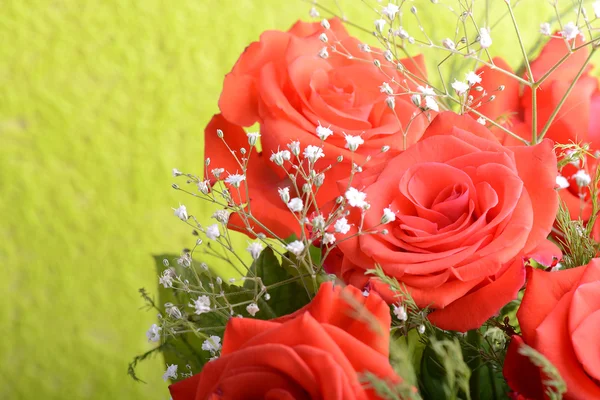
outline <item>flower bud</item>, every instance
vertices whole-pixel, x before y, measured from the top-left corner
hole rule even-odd
[[[328,38],[326,34],[327,33],[321,33],[323,34],[319,35],[319,39],[324,43],[327,43],[328,42]]]
[[[330,29],[330,24],[328,20],[324,19],[321,22],[321,26],[325,29]]]
[[[418,94],[414,94],[411,96],[411,100],[413,104],[417,107],[420,107],[421,103],[421,96]]]
[[[223,138],[224,136],[224,134],[222,130],[221,129],[217,129],[217,135],[219,138]]]
[[[387,106],[391,109],[395,109],[395,98],[392,96],[388,96],[385,101]]]

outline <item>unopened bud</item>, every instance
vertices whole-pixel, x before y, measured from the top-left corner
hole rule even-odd
[[[217,129],[217,135],[219,138],[223,138],[224,136],[224,134],[222,130],[221,129]]]
[[[391,109],[395,109],[395,98],[392,96],[388,96],[385,101],[387,106]]]
[[[391,146],[385,145],[381,148],[381,152],[384,153],[388,151],[389,151],[390,147]]]
[[[417,12],[417,8],[414,6],[413,5],[410,9],[411,13],[415,14],[416,16]]]
[[[387,61],[392,62],[393,60],[393,55],[391,51],[390,50],[386,50],[384,53],[384,56]]]
[[[321,22],[321,26],[325,29],[330,29],[330,24],[328,20],[324,19]]]
[[[319,37],[319,38],[323,43],[327,43],[328,42],[328,38],[326,34],[327,33],[322,33]]]
[[[341,155],[337,157],[337,162],[342,162],[343,160],[343,156]]]
[[[376,67],[379,68],[381,67],[381,64],[379,60],[375,59],[373,62]]]
[[[411,96],[411,100],[414,105],[418,107],[420,107],[421,103],[422,100],[420,95],[418,94],[414,94]]]

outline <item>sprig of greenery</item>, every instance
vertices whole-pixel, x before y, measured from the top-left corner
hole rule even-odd
[[[532,363],[541,369],[546,378],[543,383],[546,388],[546,394],[550,400],[561,400],[566,392],[567,388],[566,384],[560,375],[560,374],[554,365],[545,357],[540,353],[531,347],[523,344],[519,349],[519,353],[529,358]]]

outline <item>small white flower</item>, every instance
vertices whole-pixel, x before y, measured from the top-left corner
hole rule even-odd
[[[278,188],[278,192],[283,202],[287,204],[290,200],[289,187],[284,187],[286,188]]]
[[[383,32],[386,22],[384,19],[379,19],[374,22],[376,30],[381,33]]]
[[[360,191],[355,188],[351,187],[345,192],[345,196],[350,206],[355,207],[363,208],[367,205],[366,198],[366,193]]]
[[[299,255],[304,251],[305,247],[304,243],[301,241],[296,240],[290,243],[286,246],[286,249],[293,254],[298,256]]]
[[[401,321],[405,321],[408,319],[408,315],[404,306],[402,305],[396,306],[398,305],[393,304],[393,312],[397,319]]]
[[[302,211],[304,206],[302,201],[301,199],[296,197],[290,200],[287,205],[289,209],[293,212],[300,212]]]
[[[421,324],[417,328],[418,333],[420,334],[424,334],[425,332],[425,326]]]
[[[454,50],[456,47],[455,43],[449,38],[447,38],[442,41],[443,46],[447,49]]]
[[[356,151],[360,145],[364,144],[364,140],[359,136],[355,136],[344,134],[346,142],[345,148],[349,149],[351,151]]]
[[[317,231],[323,230],[325,228],[325,224],[326,222],[323,216],[321,215],[317,215],[317,216],[313,218],[312,223],[313,229],[315,229]]]
[[[479,117],[477,120],[478,123],[484,126],[486,125],[486,119],[482,117]]]
[[[270,161],[274,162],[275,164],[279,166],[283,165],[284,161],[288,161],[291,159],[291,155],[289,151],[287,150],[283,150],[272,154],[270,158]]]
[[[319,124],[319,125],[316,129],[316,133],[318,137],[322,140],[326,140],[327,138],[333,134],[333,132],[330,128],[326,127],[324,127]]]
[[[300,143],[297,141],[293,141],[288,144],[288,147],[293,155],[297,157],[300,153]]]
[[[387,106],[391,109],[395,109],[395,97],[392,96],[388,96],[385,100]]]
[[[362,293],[362,294],[364,297],[368,297],[370,294],[369,290],[365,289]]]
[[[229,219],[230,213],[229,211],[225,210],[217,210],[212,214],[212,218],[216,219],[219,222],[223,224],[227,224]]]
[[[165,303],[165,310],[167,314],[168,315],[172,317],[172,318],[179,319],[182,317],[182,313],[180,309],[171,303]]]
[[[195,314],[200,315],[204,313],[206,313],[210,311],[210,299],[208,296],[204,295],[199,297],[195,300],[193,300],[193,303],[190,303],[189,306],[195,308]]]
[[[220,179],[220,175],[226,171],[222,168],[215,168],[217,169],[213,169],[211,172],[215,178]]]
[[[319,35],[319,40],[324,43],[327,43],[328,42],[328,38],[325,32],[324,32]]]
[[[481,28],[480,31],[480,40],[479,40],[481,48],[485,49],[489,48],[492,44],[492,40],[488,29],[486,28]]]
[[[303,153],[304,157],[313,163],[317,161],[320,158],[324,157],[324,153],[321,147],[310,145],[305,148],[305,149]]]
[[[251,242],[253,243],[249,243],[249,245],[246,249],[251,255],[254,260],[258,259],[262,250],[263,250],[263,245],[259,242]]]
[[[389,4],[381,10],[382,14],[389,18],[391,20],[395,19],[396,15],[399,11],[400,9],[397,5],[390,3]]]
[[[422,87],[424,86],[418,86],[417,89],[418,90],[422,93],[427,96],[435,96],[435,92],[434,89],[428,86]]]
[[[327,47],[323,47],[319,52],[318,54],[321,58],[325,59],[329,58],[329,55]]]
[[[452,83],[452,87],[457,93],[457,94],[461,95],[469,90],[469,85],[466,83],[455,79],[454,83]]]
[[[177,209],[173,209],[174,211],[174,215],[176,216],[183,221],[187,221],[188,217],[187,210],[185,205],[180,205]]]
[[[158,342],[160,339],[160,332],[162,328],[155,324],[152,324],[152,325],[146,333],[146,335],[148,339],[148,341],[153,342]]]
[[[312,7],[309,12],[309,16],[312,18],[318,18],[320,15],[318,11],[315,7]]]
[[[540,25],[540,32],[542,35],[549,36],[551,35],[551,27],[549,23],[545,22]]]
[[[421,105],[422,100],[421,95],[417,94],[413,94],[411,97],[411,101],[415,106],[420,107]]]
[[[568,40],[571,40],[576,38],[580,33],[579,29],[575,23],[571,22],[569,22],[563,26],[563,30],[560,32],[562,36]]]
[[[430,109],[434,111],[439,112],[439,107],[434,97],[432,96],[426,96],[425,98],[425,102],[426,108]]]
[[[216,240],[219,236],[220,238],[220,233],[218,224],[214,224],[207,227],[205,233],[208,238],[212,240]]]
[[[241,182],[245,180],[245,176],[240,174],[230,174],[225,180],[226,183],[230,184],[236,188],[240,187]]]
[[[327,19],[323,19],[321,22],[321,26],[325,29],[327,30],[330,29],[330,24],[328,20]]]
[[[164,288],[169,288],[173,286],[173,279],[175,275],[174,270],[171,268],[167,268],[162,274],[159,278],[159,284],[163,285]]]
[[[199,181],[197,184],[198,189],[201,193],[206,195],[207,194],[210,192],[210,184],[208,180],[204,180],[206,181]]]
[[[383,54],[385,59],[389,62],[392,62],[394,59],[393,53],[388,49],[386,50],[385,50]]]
[[[409,39],[410,37],[410,36],[406,30],[402,27],[399,27],[395,32],[394,30],[394,35],[399,37],[403,39]]]
[[[169,379],[176,379],[178,374],[177,373],[178,365],[173,364],[171,365],[167,365],[167,369],[163,375],[163,379],[166,383]]]
[[[248,142],[250,146],[255,146],[259,137],[261,136],[259,132],[249,132],[251,133],[247,133]]]
[[[473,85],[481,83],[482,79],[481,76],[472,71],[470,71],[466,74],[466,78],[465,78],[469,85],[473,86]]]
[[[560,175],[559,174],[556,178],[556,184],[558,187],[558,189],[564,189],[569,187],[570,185],[569,181],[564,176]]]
[[[335,222],[334,227],[335,232],[345,234],[349,231],[351,227],[348,223],[347,219],[343,217],[342,217]]]
[[[201,348],[205,351],[209,351],[214,354],[214,353],[218,352],[221,348],[221,339],[219,336],[211,335],[209,338],[204,341]]]
[[[358,46],[360,51],[363,52],[367,53],[371,52],[370,46],[367,44],[360,44],[359,42]]]
[[[396,217],[395,213],[389,208],[384,208],[383,213],[383,215],[381,219],[381,223],[384,224],[395,221]]]
[[[172,172],[173,177],[177,177],[183,175],[183,173],[176,168],[174,168],[173,167]]]
[[[392,95],[393,94],[393,90],[390,85],[387,82],[383,82],[381,86],[379,88],[381,93],[386,93],[384,94]]]
[[[255,303],[250,303],[246,308],[246,310],[250,315],[254,317],[259,310],[260,310],[257,304]]]
[[[595,17],[598,18],[600,18],[600,1],[597,1],[592,4],[592,5]]]
[[[589,174],[587,174],[585,170],[581,169],[582,170],[577,171],[577,173],[572,176],[575,179],[576,183],[579,187],[583,187],[588,186],[591,182],[591,178]]]
[[[329,233],[325,233],[323,236],[323,241],[322,239],[323,244],[328,245],[335,243],[335,241],[336,239],[334,234]]]

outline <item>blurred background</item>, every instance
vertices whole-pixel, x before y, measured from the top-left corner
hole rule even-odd
[[[178,252],[194,242],[189,229],[174,217],[171,208],[185,202],[191,214],[210,216],[204,205],[170,189],[172,168],[200,174],[202,170],[204,126],[216,111],[223,78],[245,47],[265,29],[288,29],[296,19],[309,19],[310,3],[297,0],[58,0],[0,0],[0,265],[0,399],[169,399],[167,386],[161,379],[166,364],[159,356],[143,364],[137,374],[148,383],[135,383],[127,374],[127,366],[134,356],[151,349],[144,333],[156,319],[155,313],[143,311],[139,287],[155,293],[158,281],[152,255]],[[517,10],[522,31],[531,45],[538,37],[539,24],[553,12],[544,0],[524,0]],[[520,61],[512,27],[504,22],[492,30],[492,53],[506,55],[515,67]],[[419,15],[424,26],[434,32],[453,33],[456,19],[446,8],[425,8]],[[370,29],[375,16],[361,0],[339,0],[349,18]],[[439,55],[429,63],[429,72],[434,71]],[[325,0],[324,5],[335,11],[335,1]],[[430,5],[430,0],[414,1],[414,5]],[[369,42],[368,35],[351,30]]]

